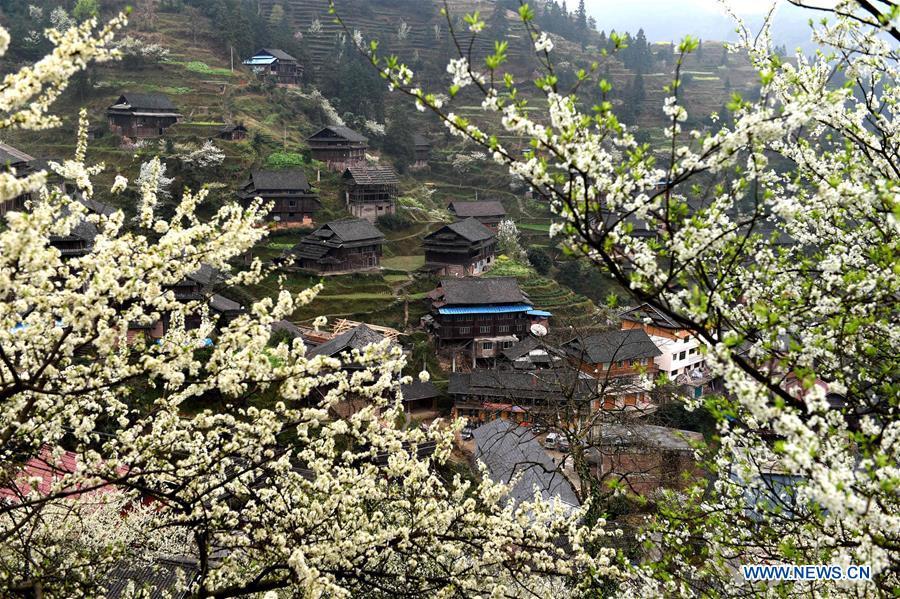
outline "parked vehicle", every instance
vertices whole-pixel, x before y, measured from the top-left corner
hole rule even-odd
[[[467,441],[472,439],[474,435],[473,434],[473,430],[470,426],[465,426],[461,431],[460,435],[462,440]]]
[[[569,440],[564,436],[560,435],[557,441],[557,449],[562,452],[569,452],[570,448]]]
[[[547,435],[544,441],[544,447],[550,449],[555,449],[559,440],[560,440],[560,436],[556,432],[552,432]]]

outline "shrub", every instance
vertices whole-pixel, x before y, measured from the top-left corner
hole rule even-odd
[[[307,162],[303,155],[298,153],[279,151],[269,155],[266,160],[266,167],[276,169],[296,167],[302,166]]]
[[[406,215],[398,213],[391,214],[386,214],[378,217],[376,221],[377,224],[380,228],[393,231],[404,229],[410,226],[412,223]]]
[[[527,256],[528,260],[537,272],[542,275],[546,275],[551,269],[553,262],[549,254],[541,248],[533,247],[527,251]]]
[[[184,64],[185,68],[189,71],[206,75],[232,76],[232,72],[226,68],[214,68],[201,61],[191,61]]]

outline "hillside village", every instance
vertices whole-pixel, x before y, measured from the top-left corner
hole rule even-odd
[[[271,344],[302,339],[309,356],[348,357],[375,342],[400,347],[407,361],[406,374],[429,373],[402,386],[407,428],[465,418],[452,454],[456,469],[475,480],[480,459],[487,475],[500,482],[517,481],[510,497],[527,503],[535,491],[576,508],[586,499],[587,476],[621,497],[611,504],[611,520],[628,527],[661,488],[679,489],[706,475],[692,448],[715,440],[707,412],[687,412],[680,398],[700,399],[722,390],[722,381],[711,375],[704,360],[708,342],[651,306],[627,300],[627,292],[602,273],[586,274],[585,261],[564,251],[549,234],[552,215],[531,189],[446,132],[405,100],[386,94],[379,115],[337,110],[348,101],[326,97],[321,90],[337,53],[351,52],[323,2],[259,0],[257,10],[273,29],[287,27],[301,51],[270,45],[247,51],[218,39],[217,25],[192,2],[138,3],[137,14],[153,17],[128,27],[124,62],[92,67],[86,81],[61,99],[62,128],[4,133],[0,149],[0,164],[22,177],[73,153],[77,107],[86,106],[90,126],[88,161],[106,163],[94,186],[109,190],[119,174],[131,181],[125,193],[83,202],[88,213],[104,219],[121,210],[127,223],[136,216],[148,161],[160,155],[164,168],[157,182],[172,199],[168,211],[185,187],[209,190],[209,211],[233,200],[246,207],[260,198],[273,206],[261,224],[268,236],[233,263],[236,269],[258,258],[270,272],[260,284],[228,285],[229,272],[205,266],[169,289],[178,301],[207,306],[188,317],[187,327],[198,327],[207,313],[222,327],[245,315],[252,303],[284,287],[295,293],[321,282],[320,297],[271,327]],[[347,24],[420,65],[433,83],[445,80],[441,70],[422,66],[438,62],[447,36],[436,13],[378,1],[364,10],[347,10]],[[636,66],[614,59],[606,72],[622,94],[615,103],[634,106],[629,117],[651,150],[664,142],[654,131],[668,73],[665,43],[643,41],[647,56]],[[750,67],[725,53],[720,43],[707,41],[687,64],[686,100],[701,115],[724,108],[732,91],[753,85]],[[511,70],[530,74],[528,33],[515,27],[515,13],[502,2],[460,0],[449,3],[456,13],[481,10],[492,27],[510,39]],[[50,242],[68,260],[90,254],[99,230],[88,218],[69,235]],[[572,71],[597,51],[598,30],[577,41],[555,34],[559,53]],[[174,324],[168,314],[127,324],[129,343],[157,343]],[[332,418],[347,418],[366,404],[364,397],[348,397],[333,409]],[[37,197],[22,196],[0,204],[0,215],[28,210]],[[52,476],[31,463],[23,471],[29,476]],[[189,575],[193,566],[180,562],[170,568]],[[199,402],[187,411],[213,407]]]

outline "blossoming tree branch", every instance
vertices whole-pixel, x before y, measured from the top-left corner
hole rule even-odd
[[[493,52],[476,61],[472,49],[486,25],[477,12],[456,21],[445,2],[444,14],[458,53],[446,66],[452,81],[446,90],[426,90],[416,83],[416,74],[397,57],[380,55],[378,42],[351,36],[391,88],[414,99],[419,110],[432,112],[453,134],[478,146],[524,181],[552,207],[555,222],[551,230],[575,253],[591,260],[633,294],[706,342],[711,370],[724,381],[724,394],[703,400],[718,419],[718,439],[705,464],[711,476],[685,493],[663,496],[644,530],[645,552],[622,591],[638,596],[726,596],[801,592],[790,583],[755,587],[735,575],[738,564],[759,562],[871,564],[876,576],[853,592],[891,594],[900,586],[899,406],[900,398],[900,331],[898,251],[900,247],[900,137],[895,120],[898,108],[897,6],[893,3],[841,0],[826,8],[817,5],[812,34],[820,52],[783,58],[772,49],[769,18],[760,31],[752,32],[735,16],[739,39],[729,50],[746,54],[759,77],[759,100],[732,96],[733,122],[705,131],[684,129],[688,114],[682,91],[682,59],[697,48],[698,40],[687,37],[678,46],[674,71],[662,110],[667,118],[665,157],[656,155],[616,118],[609,81],[598,77],[607,55],[579,73],[575,89],[561,90],[554,70],[553,37],[535,27],[535,10],[522,1],[519,14],[543,73],[532,82],[521,83],[505,69],[508,42],[496,40]],[[470,105],[473,94],[481,99],[482,117],[462,117],[453,110],[462,95]],[[804,585],[802,592],[845,592],[843,583],[821,582]],[[523,152],[501,141],[513,137],[528,142]],[[547,109],[534,109],[534,92],[546,101]],[[621,49],[625,38],[613,35],[610,41]],[[637,234],[635,222],[651,235]],[[341,23],[340,6],[331,8]]]
[[[0,595],[31,597],[103,597],[117,564],[151,564],[160,556],[188,556],[197,561],[198,577],[180,581],[182,591],[193,597],[228,597],[284,591],[292,596],[556,596],[565,588],[596,588],[620,577],[613,550],[605,548],[603,521],[584,523],[557,503],[536,499],[527,510],[516,510],[506,498],[506,488],[491,481],[468,482],[444,468],[458,424],[421,430],[397,428],[404,356],[385,342],[354,351],[348,364],[327,356],[308,357],[303,341],[271,343],[271,325],[314,299],[320,287],[260,300],[229,324],[217,323],[202,301],[177,302],[171,287],[205,265],[227,273],[231,284],[259,282],[267,272],[259,261],[240,271],[230,265],[266,234],[260,222],[268,208],[260,199],[245,208],[229,202],[204,222],[195,216],[207,190],[185,191],[167,220],[158,215],[164,168],[158,159],[148,163],[139,182],[117,177],[110,193],[139,189],[137,223],[126,222],[120,210],[107,215],[90,214],[85,206],[94,195],[92,179],[104,166],[87,164],[87,120],[82,112],[75,156],[49,168],[68,185],[49,184],[45,170],[20,179],[13,172],[0,174],[0,202],[31,193],[27,210],[8,212],[0,228],[0,562]],[[56,49],[37,64],[7,75],[0,84],[0,129],[43,129],[61,124],[49,111],[73,75],[89,63],[117,59],[113,35],[127,23],[122,15],[99,29],[95,18],[65,31],[48,31]],[[83,256],[65,257],[52,243],[86,221],[98,229],[92,249]],[[129,324],[149,326],[165,317],[170,325],[158,343],[128,338]],[[330,408],[349,397],[364,398],[367,406],[344,420],[331,416]],[[52,474],[45,486],[21,465],[31,458]],[[430,457],[418,458],[417,448],[428,441],[437,447]],[[8,48],[9,36],[0,28],[0,55]],[[187,318],[200,313],[200,327],[186,326]],[[213,400],[217,410],[202,407],[202,400]],[[75,466],[64,467],[66,457],[74,456]],[[205,346],[215,327],[215,345]]]

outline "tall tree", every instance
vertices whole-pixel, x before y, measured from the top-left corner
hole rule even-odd
[[[579,29],[583,30],[587,29],[587,15],[584,0],[579,0],[578,7],[576,13],[576,19]]]

